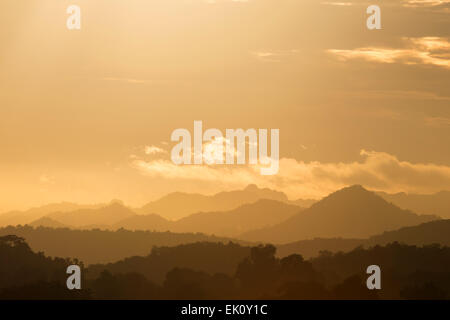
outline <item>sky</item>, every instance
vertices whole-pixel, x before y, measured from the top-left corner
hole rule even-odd
[[[431,193],[450,188],[450,1],[438,0],[341,1],[299,0],[151,0],[1,0],[0,9],[0,212],[60,201],[96,203],[118,198],[131,205],[140,205],[172,191],[198,192],[207,194],[244,187],[251,183],[286,192],[290,198],[319,198],[348,184],[361,184],[371,189],[389,192]],[[202,120],[204,128],[259,128],[280,130],[280,170],[276,176],[262,176],[253,166],[176,166],[170,161],[171,133],[178,128],[193,130],[194,120]],[[380,5],[382,30],[368,30],[366,8],[373,4]],[[66,9],[71,3],[81,7],[81,30],[68,30]]]

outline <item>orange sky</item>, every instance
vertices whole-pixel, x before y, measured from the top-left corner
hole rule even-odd
[[[118,197],[131,204],[140,204],[170,191],[185,191],[211,193],[254,183],[287,192],[290,197],[319,197],[347,184],[360,183],[372,189],[426,193],[450,188],[450,1],[392,1],[379,3],[382,10],[382,30],[368,31],[365,24],[367,1],[346,1],[347,5],[335,1],[257,0],[242,1],[162,0],[29,0],[25,1],[1,0],[0,9],[0,211],[57,201],[102,202]],[[263,177],[250,167],[175,167],[169,160],[171,131],[178,128],[192,129],[194,120],[202,120],[206,128],[280,128],[280,173],[273,177]],[[82,10],[82,30],[68,31],[65,24],[68,4],[78,4]],[[151,146],[161,148],[160,152],[144,152]]]

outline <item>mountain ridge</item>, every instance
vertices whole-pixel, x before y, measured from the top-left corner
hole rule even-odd
[[[258,241],[276,243],[286,243],[320,237],[325,238],[341,237],[346,238],[363,238],[386,231],[397,229],[404,226],[414,225],[434,220],[441,219],[436,216],[419,216],[411,211],[402,209],[386,201],[374,193],[365,189],[359,185],[354,185],[334,192],[313,205],[283,222],[270,228],[257,230],[242,234],[240,238],[250,241]]]

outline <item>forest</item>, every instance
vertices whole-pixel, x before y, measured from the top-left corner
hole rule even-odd
[[[77,259],[48,257],[41,253],[33,252],[23,238],[11,235],[0,238],[0,260],[9,262],[0,264],[0,299],[185,299],[366,299],[446,299],[450,290],[450,248],[439,245],[412,246],[395,242],[382,246],[378,245],[367,249],[360,247],[346,253],[341,252],[335,253],[324,251],[317,257],[306,260],[298,253],[281,258],[276,257],[276,247],[270,244],[248,247],[231,242],[227,244],[202,242],[172,247],[155,247],[148,256],[128,258],[115,263],[86,266]],[[376,260],[382,269],[382,290],[368,290],[365,282],[367,277],[364,266],[369,265]],[[75,263],[82,267],[82,289],[69,291],[66,287],[66,267]]]

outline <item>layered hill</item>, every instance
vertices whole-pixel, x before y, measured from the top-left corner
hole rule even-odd
[[[440,245],[450,246],[450,219],[438,220],[429,222],[414,226],[406,227],[393,231],[386,231],[381,234],[370,237],[365,243],[367,245],[372,245],[376,244],[383,245],[392,242],[399,242],[411,245],[417,245],[419,246],[433,244],[442,244]]]
[[[48,217],[43,217],[41,218],[36,220],[29,224],[30,226],[34,227],[38,227],[57,228],[68,228],[68,226],[53,219]]]
[[[198,232],[222,236],[233,237],[247,231],[277,224],[287,219],[302,210],[300,207],[277,201],[264,199],[250,204],[246,204],[229,211],[205,212],[196,213],[176,221],[169,221],[155,214],[145,215],[137,215],[131,216],[113,225],[113,229],[123,228],[130,230],[152,230],[178,232]]]
[[[65,228],[88,230],[92,229],[111,230],[124,229],[134,231],[168,231],[180,233],[202,233],[221,236],[233,237],[244,232],[277,224],[287,219],[302,210],[300,207],[282,202],[264,199],[248,204],[243,205],[235,209],[227,211],[204,212],[196,213],[175,221],[168,220],[156,214],[140,215],[119,203],[114,203],[98,209],[86,209],[67,212],[56,212],[36,220],[28,225],[36,227]]]
[[[273,200],[260,200],[254,203],[243,205],[233,210],[217,212],[205,212],[194,214],[182,219],[176,221],[171,230],[175,232],[200,232],[208,234],[213,234],[234,237],[242,233],[247,231],[275,225],[289,218],[302,210],[300,207]]]
[[[103,204],[87,205],[82,205],[69,202],[61,202],[38,207],[23,211],[11,211],[0,214],[0,226],[15,225],[20,225],[28,224],[45,216],[51,213],[55,212],[59,212],[63,213],[68,212],[85,209],[96,209],[100,208],[104,206]]]
[[[431,194],[410,194],[402,193],[390,194],[382,192],[376,192],[387,201],[391,202],[400,207],[406,209],[413,211],[420,214],[431,214],[438,215],[446,219],[450,219],[450,191],[442,191],[437,193]]]
[[[385,231],[394,230],[406,226],[410,226],[439,219],[439,216],[423,215],[418,215],[408,210],[402,209],[386,201],[374,193],[366,190],[361,186],[352,186],[333,193],[278,225],[244,233],[239,237],[244,240],[277,243],[285,243],[316,238],[333,238],[337,237],[348,238],[365,238]]]
[[[156,201],[151,202],[136,211],[141,214],[149,214],[156,213],[167,219],[172,220],[180,219],[194,213],[202,212],[223,211],[231,210],[248,203],[252,203],[262,199],[277,200],[275,201],[287,202],[288,198],[284,193],[264,188],[259,188],[255,185],[249,185],[246,189],[227,192],[221,192],[211,196],[196,194],[182,193],[178,192],[169,194]]]
[[[14,235],[24,238],[34,252],[44,252],[46,256],[57,257],[63,257],[78,258],[86,264],[105,263],[117,261],[132,256],[144,256],[149,254],[154,246],[174,246],[191,243],[201,242],[227,243],[232,239],[203,235],[205,234],[138,231],[133,232],[125,230],[112,231],[100,230],[87,230],[59,229],[42,227],[34,228],[30,226],[10,227],[0,228],[0,236]],[[246,244],[241,241],[237,243]]]
[[[105,226],[112,225],[122,220],[130,217],[136,215],[134,211],[117,202],[114,202],[109,205],[96,209],[84,209],[67,212],[57,212],[47,215],[47,217],[65,225],[77,228],[82,228],[88,226]]]
[[[303,240],[277,246],[278,250],[277,253],[281,256],[287,256],[294,253],[303,255],[305,258],[316,257],[321,251],[338,252],[347,252],[359,246],[368,247],[379,245],[385,245],[389,243],[397,242],[409,245],[423,246],[427,245],[438,244],[450,247],[450,220],[437,220],[413,226],[401,228],[397,230],[384,232],[366,239],[320,238],[309,240]]]

